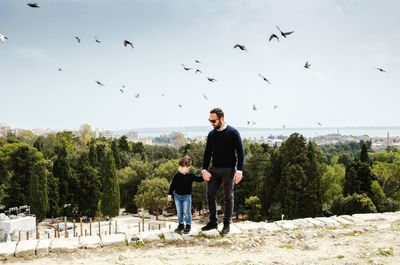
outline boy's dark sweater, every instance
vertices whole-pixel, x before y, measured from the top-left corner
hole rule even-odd
[[[234,128],[228,125],[225,129],[221,131],[215,130],[215,129],[209,132],[207,139],[203,162],[203,169],[208,169],[211,158],[212,158],[212,166],[220,168],[237,168],[237,170],[243,170],[244,153],[242,141],[239,132]]]
[[[190,172],[186,174],[183,174],[179,172],[174,175],[168,193],[168,194],[173,196],[174,190],[176,194],[183,195],[190,195],[192,192],[192,185],[193,181],[200,182],[204,181],[202,177],[196,175]]]

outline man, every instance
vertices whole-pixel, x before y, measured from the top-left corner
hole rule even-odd
[[[224,113],[220,108],[216,108],[210,111],[209,121],[214,129],[208,135],[204,154],[202,176],[204,180],[208,182],[207,187],[207,196],[209,211],[209,221],[207,225],[201,228],[204,231],[216,229],[218,225],[216,206],[216,195],[221,183],[223,183],[224,195],[224,225],[222,231],[223,235],[229,233],[230,229],[230,224],[234,203],[234,184],[238,184],[242,178],[242,174],[244,154],[242,142],[239,132],[234,128],[226,124],[224,120]],[[212,166],[209,170],[209,165],[212,158]]]

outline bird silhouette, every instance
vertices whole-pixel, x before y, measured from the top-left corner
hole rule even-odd
[[[197,68],[195,72],[196,74],[199,73],[197,72],[202,73],[202,71],[198,69]]]
[[[280,28],[278,27],[280,26],[276,26],[277,28],[280,32],[282,36],[286,38],[286,36],[291,34],[295,32],[294,31],[286,32],[282,32]]]
[[[139,98],[140,94],[141,93],[137,93],[133,96],[136,98]]]
[[[323,125],[319,122],[316,123],[320,126],[321,126]]]
[[[387,73],[387,71],[381,68],[375,67],[375,69],[379,70],[381,72]]]
[[[81,41],[81,40],[78,36],[74,36],[78,43],[82,42]]]
[[[188,71],[192,69],[191,67],[188,67],[183,64],[180,65],[184,68],[184,70]]]
[[[287,125],[282,125],[282,129],[283,127],[285,130],[286,126]]]
[[[95,40],[97,43],[101,43],[101,41],[97,39],[99,38],[96,36],[95,35]]]
[[[207,79],[211,82],[216,82],[217,80],[213,78],[207,77]]]
[[[253,105],[252,110],[257,111],[257,109],[255,105]]]
[[[27,5],[33,8],[40,8],[38,4],[36,3],[27,3]]]
[[[240,44],[237,44],[233,46],[234,50],[236,48],[238,48],[243,51],[247,51],[246,47],[245,46]]]
[[[203,95],[203,96],[205,100],[208,100],[208,98],[204,92]]]
[[[275,109],[273,110],[277,109],[278,105],[274,105],[273,109]]]
[[[252,125],[256,125],[256,122],[254,121],[252,121]]]
[[[182,105],[180,104],[178,104],[179,108],[182,108]]]
[[[247,121],[247,125],[250,125],[251,122],[249,121]]]
[[[94,81],[100,86],[104,86],[104,84],[97,80]]]
[[[304,66],[305,68],[309,69],[311,65],[307,60]]]
[[[124,93],[124,90],[122,88],[118,90],[122,91],[120,92],[123,93]]]
[[[132,48],[134,48],[133,44],[129,41],[128,40],[124,40],[124,45],[126,48],[129,44]]]
[[[198,60],[195,60],[196,63],[202,63]]]
[[[2,43],[6,41],[7,39],[8,41],[8,37],[4,36],[5,35],[0,34],[0,43]]]
[[[58,68],[58,71],[61,72],[63,70],[60,68]]]
[[[269,42],[270,41],[274,38],[276,38],[279,43],[279,37],[275,34],[271,34],[269,38]]]
[[[265,81],[270,84],[272,83],[265,77],[259,73],[258,75]]]

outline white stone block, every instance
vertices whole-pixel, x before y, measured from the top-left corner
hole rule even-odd
[[[220,234],[218,230],[216,229],[211,229],[213,230],[203,231],[200,233],[204,235],[208,238],[211,238],[220,237]]]
[[[31,216],[25,216],[27,217],[22,217],[14,219],[0,221],[0,230],[1,230],[7,233],[10,233],[14,231],[20,231],[18,230],[25,231],[34,231],[36,228],[36,218]]]
[[[349,220],[339,216],[331,216],[330,218],[342,224],[343,225],[351,225],[354,223],[350,221]]]
[[[386,218],[382,217],[382,214],[378,213],[366,213],[364,214],[353,214],[352,216],[353,218],[365,221],[378,221],[383,220]]]
[[[179,241],[183,240],[182,236],[179,234],[175,232],[170,232],[168,231],[163,233],[165,241]]]
[[[235,223],[236,226],[243,231],[258,230],[264,230],[265,228],[265,222],[261,222],[243,221],[245,222],[241,222]]]
[[[79,248],[91,249],[101,247],[101,238],[97,235],[93,235],[95,236],[80,236],[79,239]]]
[[[101,236],[102,246],[104,246],[119,244],[127,244],[126,235],[121,233],[122,234],[101,235],[103,236]]]
[[[14,256],[16,248],[17,242],[13,241],[15,242],[10,242],[0,243],[0,258],[7,258],[13,256]]]
[[[37,246],[39,241],[39,240],[34,239],[36,240],[27,240],[19,241],[16,247],[15,254],[16,257],[27,256],[31,256],[35,255]]]
[[[322,227],[326,226],[326,223],[323,222],[319,220],[317,220],[313,218],[305,218],[303,219],[310,223],[315,227]]]
[[[315,226],[314,224],[310,222],[306,219],[302,219],[304,218],[300,219],[297,219],[291,220],[294,224],[302,228],[311,228]]]
[[[36,255],[47,255],[49,252],[50,247],[53,240],[54,239],[40,239],[36,248]]]
[[[325,223],[327,226],[334,227],[338,227],[342,225],[338,222],[330,218],[326,217],[317,217],[313,219],[318,220]]]
[[[160,230],[148,230],[150,231],[145,231],[139,234],[138,238],[144,242],[150,242],[157,241],[161,240],[160,236],[163,235],[162,231]],[[168,230],[167,232],[169,232]]]
[[[72,237],[74,238],[58,238],[54,239],[51,243],[50,251],[53,252],[69,252],[77,250],[79,246],[79,239],[76,237]]]

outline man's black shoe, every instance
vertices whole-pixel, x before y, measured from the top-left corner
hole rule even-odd
[[[228,224],[224,224],[224,225],[221,232],[223,234],[228,234],[230,231],[230,225]]]
[[[177,233],[181,233],[182,230],[184,230],[184,224],[179,224],[178,226],[174,231]]]
[[[207,223],[207,225],[201,228],[202,231],[206,231],[214,229],[217,229],[218,226],[217,223],[208,222],[210,223]]]
[[[189,233],[191,229],[191,225],[189,225],[187,224],[183,231],[184,234],[188,234]]]

